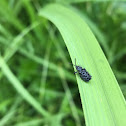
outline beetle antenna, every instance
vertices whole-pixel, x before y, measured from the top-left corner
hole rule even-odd
[[[75,59],[75,67],[76,65],[76,57]]]

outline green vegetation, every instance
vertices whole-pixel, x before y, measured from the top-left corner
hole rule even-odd
[[[0,126],[6,125],[21,126],[42,126],[46,125],[55,126],[86,126],[84,125],[90,126],[94,125],[99,126],[115,126],[113,125],[121,126],[125,125],[126,108],[122,93],[126,96],[126,68],[125,64],[126,60],[126,43],[125,39],[126,33],[126,2],[87,2],[72,0],[62,2],[58,1],[57,2],[52,0],[41,2],[43,1],[21,0],[0,0],[0,68],[0,119]],[[77,61],[77,64],[85,67],[94,78],[88,83],[83,82],[77,74],[77,83],[75,77],[73,68],[71,63],[70,56],[73,62],[76,57]],[[116,80],[107,62],[106,57],[117,79]],[[62,6],[58,4],[47,5],[51,2],[60,3]],[[101,46],[102,50],[99,47],[97,40]],[[84,114],[83,116],[82,105],[84,109]],[[85,125],[84,117],[87,120]],[[90,31],[89,26],[94,34]],[[119,82],[119,87],[117,82],[117,81]],[[54,23],[53,25],[50,21]],[[102,52],[103,49],[104,55]],[[106,59],[104,56],[105,53]]]

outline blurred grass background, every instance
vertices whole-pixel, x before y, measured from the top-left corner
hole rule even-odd
[[[45,19],[38,16],[38,11],[47,4],[53,2],[57,2],[65,5],[77,12],[88,24],[92,30],[99,42],[107,58],[118,81],[125,97],[126,97],[126,28],[126,2],[83,2],[83,0],[78,1],[74,0],[65,1],[55,0],[10,0],[0,0],[0,52],[4,59],[7,65],[11,70],[14,74],[16,78],[25,88],[42,107],[51,116],[47,116],[41,115],[41,113],[37,112],[30,102],[27,102],[10,83],[6,77],[0,69],[0,126],[49,126],[62,126],[60,125],[69,126],[84,126],[85,122],[84,123],[82,108],[78,89],[72,66],[70,63],[71,61],[67,49],[59,32],[55,26],[51,23]],[[62,75],[61,70],[65,71],[65,75]]]

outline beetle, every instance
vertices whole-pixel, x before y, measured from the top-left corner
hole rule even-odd
[[[76,68],[77,72],[74,72],[74,74],[77,73],[79,73],[80,77],[83,81],[88,82],[92,79],[92,76],[88,73],[86,69],[76,65],[76,57],[75,59],[75,65],[74,65]]]

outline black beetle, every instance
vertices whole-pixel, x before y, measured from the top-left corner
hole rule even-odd
[[[87,72],[85,68],[84,69],[81,67],[76,65],[76,57],[75,60],[75,65],[74,65],[76,68],[77,72],[73,72],[75,73],[79,73],[80,77],[83,81],[87,82],[92,79],[91,78],[92,76]]]

